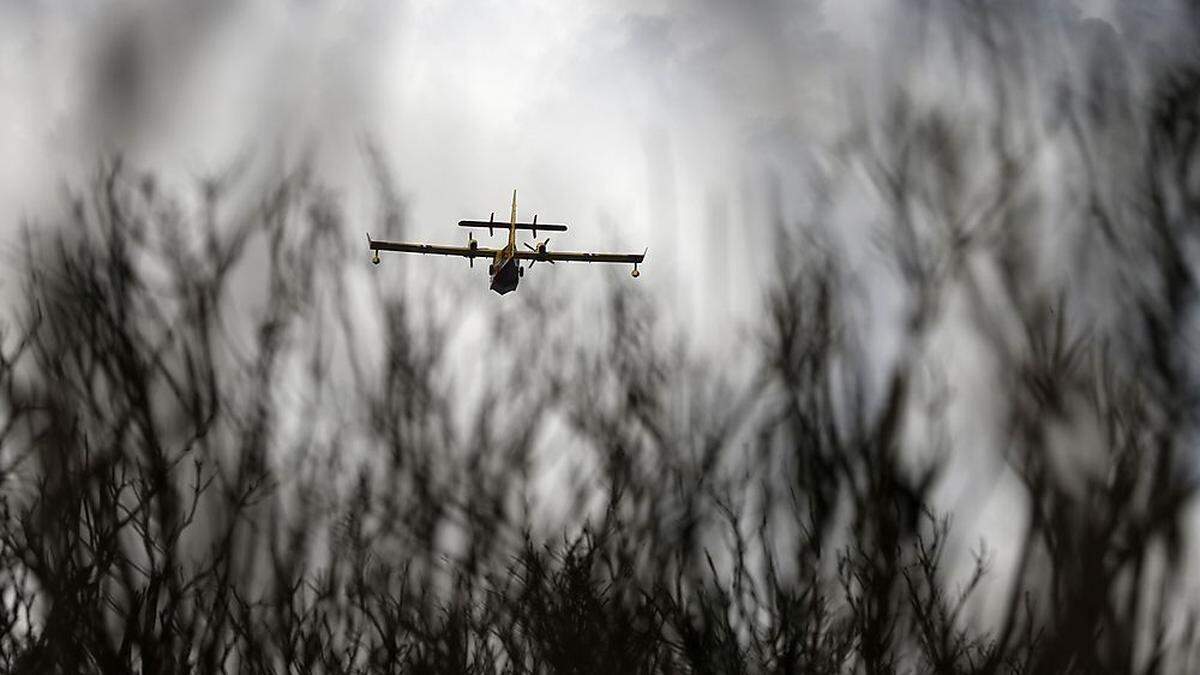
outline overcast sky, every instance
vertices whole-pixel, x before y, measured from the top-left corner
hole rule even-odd
[[[509,194],[518,187],[522,212],[573,225],[552,247],[651,250],[642,281],[672,300],[683,318],[711,323],[753,307],[775,195],[786,219],[801,217],[811,200],[804,173],[846,126],[846,95],[909,79],[915,61],[903,20],[920,3],[763,0],[755,3],[668,0],[566,3],[547,0],[415,2],[256,1],[60,1],[0,3],[0,149],[0,232],[54,204],[64,180],[77,182],[102,153],[120,151],[142,166],[186,179],[221,170],[248,149],[260,156],[314,149],[326,178],[339,186],[354,217],[346,236],[361,237],[370,221],[361,141],[374,137],[393,166],[410,209],[408,237],[451,243],[463,237],[452,225],[461,218],[507,215]],[[1120,12],[1105,1],[1045,4],[1047,18],[1079,12],[1111,18]],[[570,285],[596,275],[587,268],[556,270]],[[410,260],[405,265],[436,274],[446,261]],[[1172,3],[1158,0],[1133,4],[1144,15]]]
[[[737,308],[750,286],[738,281],[761,267],[747,262],[762,248],[748,240],[767,217],[768,174],[794,182],[815,141],[830,132],[835,94],[849,51],[837,45],[863,43],[878,10],[869,3],[833,3],[828,10],[803,2],[724,3],[627,2],[577,3],[522,0],[515,2],[57,2],[0,4],[0,84],[8,104],[0,108],[0,216],[8,230],[21,217],[39,215],[58,198],[63,180],[78,181],[104,152],[123,151],[134,163],[185,179],[223,169],[249,147],[259,154],[316,148],[319,167],[367,221],[362,140],[370,135],[392,163],[410,209],[408,237],[456,243],[463,235],[451,225],[463,217],[506,216],[511,189],[519,188],[521,213],[574,226],[552,246],[651,252],[642,281],[679,300],[685,315]],[[409,260],[406,265],[437,270],[445,261]],[[596,270],[563,270],[571,284]],[[797,190],[784,190],[784,197],[804,200]],[[728,262],[714,257],[718,250],[733,254]]]

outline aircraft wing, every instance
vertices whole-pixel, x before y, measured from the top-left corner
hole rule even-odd
[[[494,257],[500,249],[484,247],[463,247],[445,246],[417,243],[404,243],[370,239],[368,234],[369,248],[374,251],[387,251],[456,256],[469,258],[484,257]]]
[[[541,252],[525,250],[518,250],[515,255],[516,259],[540,261],[566,261],[612,263],[642,263],[646,253],[638,254],[597,253],[585,252],[565,252],[553,251]]]

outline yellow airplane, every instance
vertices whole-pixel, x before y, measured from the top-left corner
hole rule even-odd
[[[367,233],[369,248],[373,252],[372,263],[380,264],[379,251],[389,251],[467,257],[472,267],[475,257],[489,257],[493,259],[488,268],[491,289],[501,295],[515,290],[525,271],[518,261],[528,260],[530,268],[536,261],[545,261],[553,264],[558,261],[598,262],[605,263],[633,263],[633,269],[631,275],[635,278],[639,276],[638,264],[644,260],[645,254],[627,254],[576,252],[552,252],[547,249],[549,237],[541,242],[536,242],[537,231],[567,231],[567,226],[563,224],[538,223],[536,214],[530,223],[517,222],[517,209],[516,190],[514,190],[510,220],[508,224],[508,244],[501,248],[490,248],[480,247],[476,239],[468,232],[468,247],[458,247],[392,242],[372,239]],[[494,222],[494,211],[488,221],[459,220],[459,226],[470,228],[487,228],[490,234],[494,234],[494,228],[506,226],[502,223]],[[531,230],[535,239],[535,245],[524,244],[528,251],[518,250],[516,239],[516,230]]]

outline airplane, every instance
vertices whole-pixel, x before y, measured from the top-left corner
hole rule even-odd
[[[640,274],[637,265],[644,260],[645,254],[625,254],[578,252],[552,252],[548,250],[549,237],[540,242],[536,242],[537,230],[559,232],[568,230],[566,224],[538,223],[536,214],[531,222],[522,223],[517,221],[517,191],[514,190],[509,224],[495,221],[493,211],[488,221],[461,220],[457,225],[468,228],[487,228],[492,235],[496,227],[508,227],[508,243],[502,248],[480,247],[478,242],[468,231],[468,246],[460,247],[395,242],[375,240],[367,233],[369,248],[373,253],[372,262],[377,265],[381,262],[379,251],[390,251],[467,257],[472,268],[475,257],[488,257],[493,261],[487,266],[491,290],[503,295],[516,289],[525,272],[519,261],[528,260],[528,267],[541,260],[553,264],[557,261],[567,261],[633,264],[632,277],[637,278]],[[517,248],[516,230],[531,230],[536,245],[524,244],[528,251]]]

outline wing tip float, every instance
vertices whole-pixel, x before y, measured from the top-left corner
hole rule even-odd
[[[373,264],[378,265],[381,263],[378,249],[375,244],[370,235],[368,231],[366,234],[368,242],[369,248],[373,254],[371,260]]]

